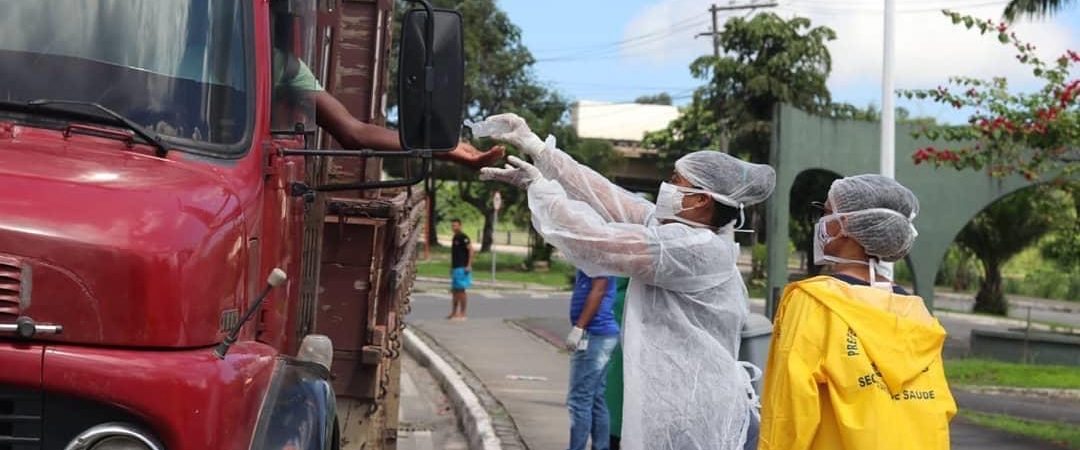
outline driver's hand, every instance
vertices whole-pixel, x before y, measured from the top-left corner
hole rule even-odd
[[[452,162],[466,166],[474,169],[478,169],[494,165],[505,156],[505,147],[501,145],[492,146],[488,151],[480,151],[472,145],[466,142],[460,142],[456,148],[444,154],[443,158]]]

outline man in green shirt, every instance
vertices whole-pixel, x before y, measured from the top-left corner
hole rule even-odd
[[[327,131],[333,138],[345,148],[352,149],[367,148],[384,151],[402,151],[398,132],[381,126],[363,122],[352,116],[341,102],[325,91],[309,67],[300,59],[277,48],[273,48],[273,71],[275,107],[278,107],[279,99],[286,97],[292,102],[313,103],[314,107],[316,124]],[[460,142],[457,147],[448,152],[437,154],[436,157],[474,168],[489,166],[503,157],[505,150],[503,146],[494,146],[489,151],[483,152],[466,142]]]

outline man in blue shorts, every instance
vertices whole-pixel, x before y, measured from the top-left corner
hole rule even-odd
[[[466,320],[467,295],[465,290],[472,286],[472,263],[474,254],[469,237],[462,232],[460,219],[453,219],[451,223],[453,233],[454,233],[451,250],[451,276],[452,310],[447,319],[454,320]]]

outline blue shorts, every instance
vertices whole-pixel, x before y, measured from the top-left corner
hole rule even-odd
[[[451,269],[451,290],[456,291],[462,291],[471,287],[472,283],[472,277],[471,272],[464,267],[459,267]]]

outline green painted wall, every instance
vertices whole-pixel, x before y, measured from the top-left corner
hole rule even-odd
[[[775,116],[770,161],[777,173],[776,188],[767,205],[769,306],[767,316],[772,317],[775,305],[787,280],[789,200],[794,180],[799,173],[811,169],[825,169],[844,176],[879,172],[879,127],[877,123],[830,119],[811,115],[786,105],[780,105]],[[959,231],[973,216],[995,200],[1016,190],[1031,185],[1020,177],[996,179],[984,173],[970,170],[960,171],[947,167],[937,168],[927,165],[915,166],[910,156],[917,148],[933,144],[929,141],[913,139],[911,126],[898,124],[896,132],[896,177],[916,194],[920,202],[920,212],[915,222],[919,235],[907,260],[915,275],[916,292],[924,298],[930,307],[933,302],[933,283],[945,253]]]

